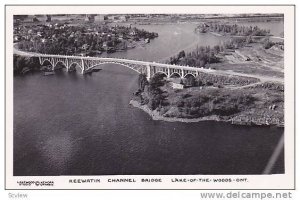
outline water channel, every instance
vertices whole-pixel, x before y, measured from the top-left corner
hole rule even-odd
[[[57,72],[52,76],[43,76],[37,73],[14,77],[14,176],[55,175],[82,175],[133,174],[137,175],[198,174],[260,174],[264,169],[279,139],[283,133],[283,129],[272,127],[252,127],[236,126],[226,123],[209,121],[196,123],[188,123],[153,121],[146,113],[129,105],[132,94],[137,88],[137,73],[120,65],[107,64],[98,67],[102,71],[83,76],[77,73],[68,73],[63,70]],[[144,25],[138,27],[159,33],[159,37],[153,40],[149,44],[126,51],[113,54],[111,56],[153,61],[163,60],[183,49],[188,50],[200,45],[214,45],[222,42],[222,38],[208,34],[198,35],[193,32],[195,24],[175,24],[171,25]],[[284,173],[284,157],[282,153],[274,168],[272,173]]]

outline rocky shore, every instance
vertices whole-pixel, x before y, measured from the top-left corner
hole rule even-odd
[[[153,120],[159,120],[171,122],[179,122],[190,123],[204,121],[222,121],[229,122],[229,120],[220,119],[219,117],[215,115],[198,118],[185,118],[169,117],[165,117],[161,115],[160,115],[158,111],[149,109],[147,105],[141,105],[138,101],[134,100],[131,100],[129,104],[134,107],[142,110],[147,113],[151,116]]]
[[[225,122],[229,122],[234,125],[258,126],[270,126],[272,125],[278,127],[284,127],[284,124],[279,122],[279,121],[274,122],[266,123],[266,120],[263,118],[256,119],[254,120],[250,118],[245,119],[247,118],[240,116],[231,117],[225,118],[220,118],[219,116],[215,115],[207,116],[199,118],[183,118],[171,117],[167,117],[160,115],[158,111],[149,109],[148,105],[143,105],[139,102],[135,100],[131,100],[129,104],[134,107],[142,110],[150,115],[153,120],[158,120],[170,122],[176,122],[193,123],[203,121],[214,121]]]

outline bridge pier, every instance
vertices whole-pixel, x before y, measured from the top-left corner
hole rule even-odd
[[[146,77],[148,81],[150,80],[151,76],[151,68],[149,64],[146,66],[147,68],[146,72],[147,70],[147,76]]]
[[[69,62],[67,57],[66,59],[66,69],[68,73],[69,71]]]
[[[85,67],[83,59],[81,59],[81,65],[82,69],[81,74],[85,74]]]
[[[42,59],[39,55],[38,59],[39,57],[39,62],[41,66],[42,64]]]

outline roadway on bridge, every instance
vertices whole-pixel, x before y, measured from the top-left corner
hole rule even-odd
[[[199,68],[196,68],[197,71],[205,73],[209,73],[224,76],[239,76],[243,77],[256,78],[260,80],[259,82],[275,82],[279,83],[284,84],[284,79],[282,78],[266,76],[264,75],[250,74],[235,72],[231,70],[211,70]],[[26,57],[37,57],[42,55],[38,53],[26,52],[18,50],[14,45],[14,49],[13,52],[14,54]],[[148,64],[157,66],[161,65],[162,66],[166,66],[174,67],[173,65],[169,65],[160,63],[156,63],[143,61],[137,61],[133,60],[116,58],[116,59],[121,60],[128,61],[139,62],[142,64]],[[103,57],[86,57],[76,56],[76,58],[89,59],[94,59],[92,58],[98,59]],[[190,68],[191,70],[195,70],[195,67],[179,66],[176,67]],[[51,56],[61,56],[59,55],[48,55]],[[65,55],[60,55],[63,56]],[[103,58],[106,59],[108,58]]]

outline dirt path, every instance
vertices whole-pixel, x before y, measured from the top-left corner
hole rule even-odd
[[[241,86],[227,87],[228,88],[234,90],[238,89],[242,89],[254,86],[264,83],[260,81],[258,82],[247,85]]]
[[[226,76],[231,75],[245,77],[256,78],[260,80],[262,82],[276,82],[284,84],[282,83],[284,83],[284,79],[282,78],[266,76],[253,74],[247,74],[243,73],[235,72],[231,70],[214,70],[214,74]]]

